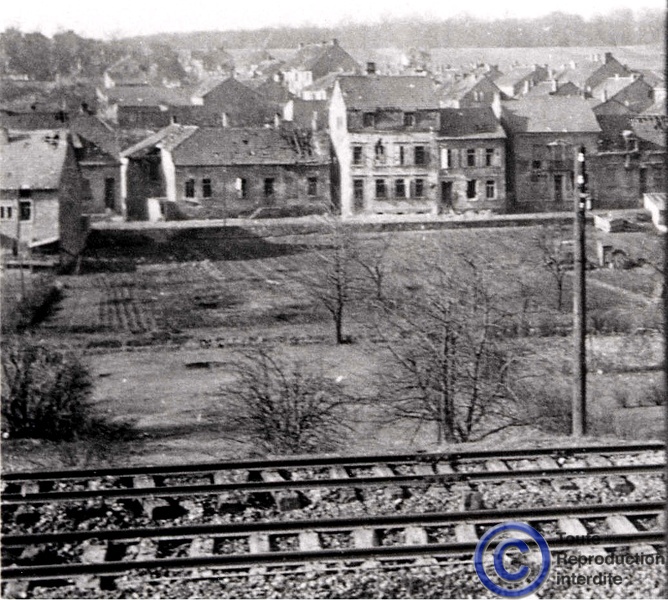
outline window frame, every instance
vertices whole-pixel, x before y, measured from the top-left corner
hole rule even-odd
[[[476,149],[474,148],[468,148],[466,151],[466,166],[469,167],[475,167],[476,165]]]
[[[476,200],[478,196],[478,188],[476,179],[467,180],[466,198],[469,200]]]
[[[202,198],[211,198],[213,194],[212,180],[209,178],[202,178]]]
[[[497,186],[495,180],[486,180],[485,185],[485,199],[492,200],[497,198]],[[491,194],[489,193],[491,189]]]
[[[381,200],[387,199],[387,186],[385,178],[375,178],[375,198]]]
[[[264,177],[263,192],[265,198],[270,198],[274,197],[276,192],[275,189],[275,177],[269,177],[265,178]]]
[[[352,165],[362,165],[364,161],[364,154],[362,145],[353,145],[352,158]]]
[[[416,113],[412,111],[410,112],[404,112],[403,117],[403,121],[404,127],[414,127],[416,123]]]
[[[493,148],[486,148],[485,151],[485,166],[490,167],[495,166],[495,149]]]
[[[358,200],[364,200],[364,179],[354,178],[353,181],[353,199]]]
[[[0,204],[0,221],[12,221],[14,220],[13,216],[15,205],[8,203]]]
[[[421,178],[414,179],[414,197],[420,199],[424,198],[424,186],[425,180]]]
[[[363,127],[368,128],[372,128],[376,126],[376,116],[374,112],[364,112],[362,120]]]
[[[195,188],[195,178],[187,178],[184,183],[184,198],[195,198],[196,189]]]
[[[316,197],[318,194],[318,177],[307,177],[307,196],[312,197]]]
[[[414,148],[414,164],[417,166],[423,166],[427,164],[427,153],[426,146],[422,145],[416,145]]]
[[[394,194],[394,198],[401,198],[406,199],[406,182],[404,178],[399,178],[395,179]]]

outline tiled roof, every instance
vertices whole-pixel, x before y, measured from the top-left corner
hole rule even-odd
[[[496,117],[491,107],[479,107],[477,108],[447,108],[441,110],[441,127],[439,132],[439,136],[444,137],[483,137],[506,138],[505,133],[500,123]]]
[[[529,89],[525,96],[529,97],[534,96],[543,96],[550,95],[553,91],[553,83],[550,81],[544,81],[536,84]]]
[[[487,82],[490,86],[495,86],[495,84],[484,76],[468,75],[451,83],[444,84],[442,91],[443,99],[460,100],[481,83]]]
[[[177,144],[171,145],[175,166],[220,166],[238,164],[322,164],[328,160],[328,146],[324,137],[314,133],[309,151],[306,144],[301,155],[295,144],[291,142],[290,129],[278,130],[271,128],[199,128],[196,132]]]
[[[190,99],[190,90],[183,88],[169,88],[158,86],[132,86],[126,87],[119,86],[102,91],[102,93],[107,97],[110,104],[118,104],[124,106],[158,106],[162,105],[175,106],[186,106],[191,104]]]
[[[116,133],[112,127],[102,121],[97,116],[80,114],[75,116],[69,123],[69,129],[73,135],[77,135],[91,142],[101,150],[111,156],[116,157],[120,149]]]
[[[66,130],[40,130],[10,135],[9,143],[0,145],[0,188],[6,190],[15,190],[24,187],[36,190],[54,190],[59,188],[63,166],[66,160],[68,143]]]
[[[317,128],[322,129],[327,126],[328,114],[328,101],[307,101],[299,99],[293,99],[293,121],[297,126],[304,127],[311,127],[315,112]]]
[[[612,78],[607,78],[600,84],[594,88],[591,92],[593,96],[600,97],[603,93],[607,94],[607,98],[613,98],[618,93],[636,81],[635,77],[610,77]]]
[[[574,67],[567,67],[563,69],[556,74],[556,79],[561,83],[572,82],[580,88],[582,89],[588,78],[602,66],[602,63],[594,61],[582,61],[581,63],[577,63]]]
[[[535,70],[535,66],[529,66],[525,67],[518,67],[511,70],[495,79],[496,86],[512,85],[516,84],[526,77],[532,74]]]
[[[191,91],[190,96],[193,97],[203,97],[225,82],[229,77],[212,77],[207,79],[199,84]]]
[[[182,141],[195,133],[199,127],[195,126],[188,126],[172,124],[149,136],[137,143],[121,152],[122,157],[138,156],[143,152],[159,146],[170,150]]]
[[[666,148],[666,135],[668,131],[668,118],[665,116],[651,115],[636,115],[631,117],[630,121],[634,132],[639,139],[649,143],[658,148]]]
[[[339,80],[347,108],[363,110],[382,108],[409,109],[435,109],[440,107],[435,85],[430,78],[418,76],[347,76],[343,75]]]
[[[514,133],[579,132],[599,132],[600,128],[589,103],[579,97],[538,96],[514,101],[508,101],[503,104],[503,120]]]

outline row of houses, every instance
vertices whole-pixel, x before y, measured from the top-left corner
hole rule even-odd
[[[316,52],[309,60],[326,73],[294,93],[289,87],[300,78],[243,82],[233,77],[210,80],[190,89],[116,84],[100,90],[100,115],[55,111],[1,112],[3,133],[0,149],[3,207],[0,211],[0,232],[7,241],[19,237],[25,245],[44,246],[67,230],[75,249],[80,224],[77,220],[49,228],[36,223],[51,217],[38,206],[46,189],[31,173],[51,165],[50,199],[61,203],[61,173],[66,173],[68,201],[85,214],[114,214],[130,219],[182,216],[275,216],[332,210],[347,218],[378,214],[443,213],[467,211],[519,212],[569,209],[573,197],[575,152],[585,146],[595,207],[640,207],[643,194],[663,191],[666,121],[662,81],[629,70],[608,54],[592,63],[588,77],[572,77],[577,93],[566,93],[564,79],[555,85],[549,68],[535,68],[516,73],[516,84],[493,68],[445,81],[424,75],[398,76],[336,72],[337,60],[323,64]],[[62,147],[58,169],[39,158],[42,147],[50,150]],[[603,88],[608,96],[595,96]],[[18,165],[31,165],[24,173]],[[3,177],[11,169],[14,177]]]

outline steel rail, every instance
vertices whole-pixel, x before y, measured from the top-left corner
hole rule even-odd
[[[2,544],[5,548],[54,543],[76,543],[91,539],[102,541],[112,541],[146,539],[176,539],[259,533],[297,533],[307,530],[322,532],[335,531],[349,531],[362,528],[380,528],[408,526],[433,526],[466,523],[478,524],[495,523],[504,520],[547,521],[566,516],[580,518],[598,518],[613,515],[620,515],[637,517],[657,515],[665,508],[664,502],[623,503],[576,506],[563,505],[544,507],[509,509],[491,509],[437,513],[404,514],[381,516],[291,520],[287,521],[263,521],[244,523],[230,523],[147,528],[94,530],[68,532],[57,532],[26,534],[11,534],[2,536]]]
[[[510,449],[457,451],[438,453],[420,453],[336,456],[314,456],[291,458],[233,460],[209,463],[179,464],[117,468],[105,468],[62,470],[52,470],[25,472],[9,472],[2,475],[2,479],[6,482],[59,480],[66,479],[86,479],[108,477],[130,477],[136,475],[192,475],[198,473],[212,473],[228,470],[261,470],[288,468],[342,466],[358,467],[384,464],[453,462],[474,460],[495,459],[505,460],[547,456],[570,456],[594,454],[606,455],[613,454],[634,454],[648,452],[665,451],[665,444],[658,442],[607,445],[603,444]]]
[[[438,544],[418,545],[386,546],[366,548],[327,549],[310,551],[274,552],[246,554],[211,555],[194,557],[154,559],[133,562],[115,561],[100,563],[20,566],[16,567],[3,567],[0,571],[0,576],[4,580],[22,580],[61,579],[82,576],[115,576],[137,571],[155,569],[189,569],[207,567],[249,568],[260,566],[280,566],[318,562],[365,560],[398,560],[425,557],[472,555],[477,546],[477,542],[451,542]],[[588,539],[550,537],[546,539],[552,551],[586,547],[605,547],[630,546],[642,544],[664,545],[664,532],[639,532],[631,533],[604,535]]]
[[[198,485],[186,485],[139,488],[120,488],[106,489],[3,494],[1,500],[3,505],[31,504],[43,503],[121,498],[125,499],[155,497],[167,498],[221,494],[227,492],[241,493],[291,491],[325,488],[357,488],[383,486],[421,487],[458,482],[474,482],[534,479],[573,478],[599,476],[642,474],[655,474],[664,475],[665,465],[659,463],[647,465],[628,465],[564,468],[461,472],[444,473],[431,475],[406,475],[298,480],[291,480],[272,482],[246,482]]]

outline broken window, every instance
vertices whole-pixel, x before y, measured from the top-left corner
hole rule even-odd
[[[185,181],[185,197],[188,198],[194,198],[195,196],[195,180],[193,179],[189,179]]]
[[[395,197],[400,198],[405,198],[406,196],[406,191],[405,180],[403,179],[398,179],[396,180],[395,181]]]
[[[307,183],[307,192],[308,196],[317,196],[318,192],[318,181],[317,177],[309,177]]]
[[[363,150],[362,146],[353,146],[353,164],[358,165],[362,164],[363,160]]]
[[[424,146],[416,146],[414,149],[414,157],[416,165],[422,165],[426,164],[426,152]]]
[[[202,194],[204,198],[210,198],[212,195],[212,187],[211,180],[209,179],[203,179],[202,182]]]
[[[384,179],[376,179],[375,183],[376,189],[376,198],[386,198],[387,196],[386,183]]]
[[[489,199],[494,199],[496,196],[496,184],[494,180],[488,180],[486,183],[486,198]]]
[[[468,180],[467,183],[467,198],[470,199],[475,199],[477,196],[477,184],[476,180]]]

